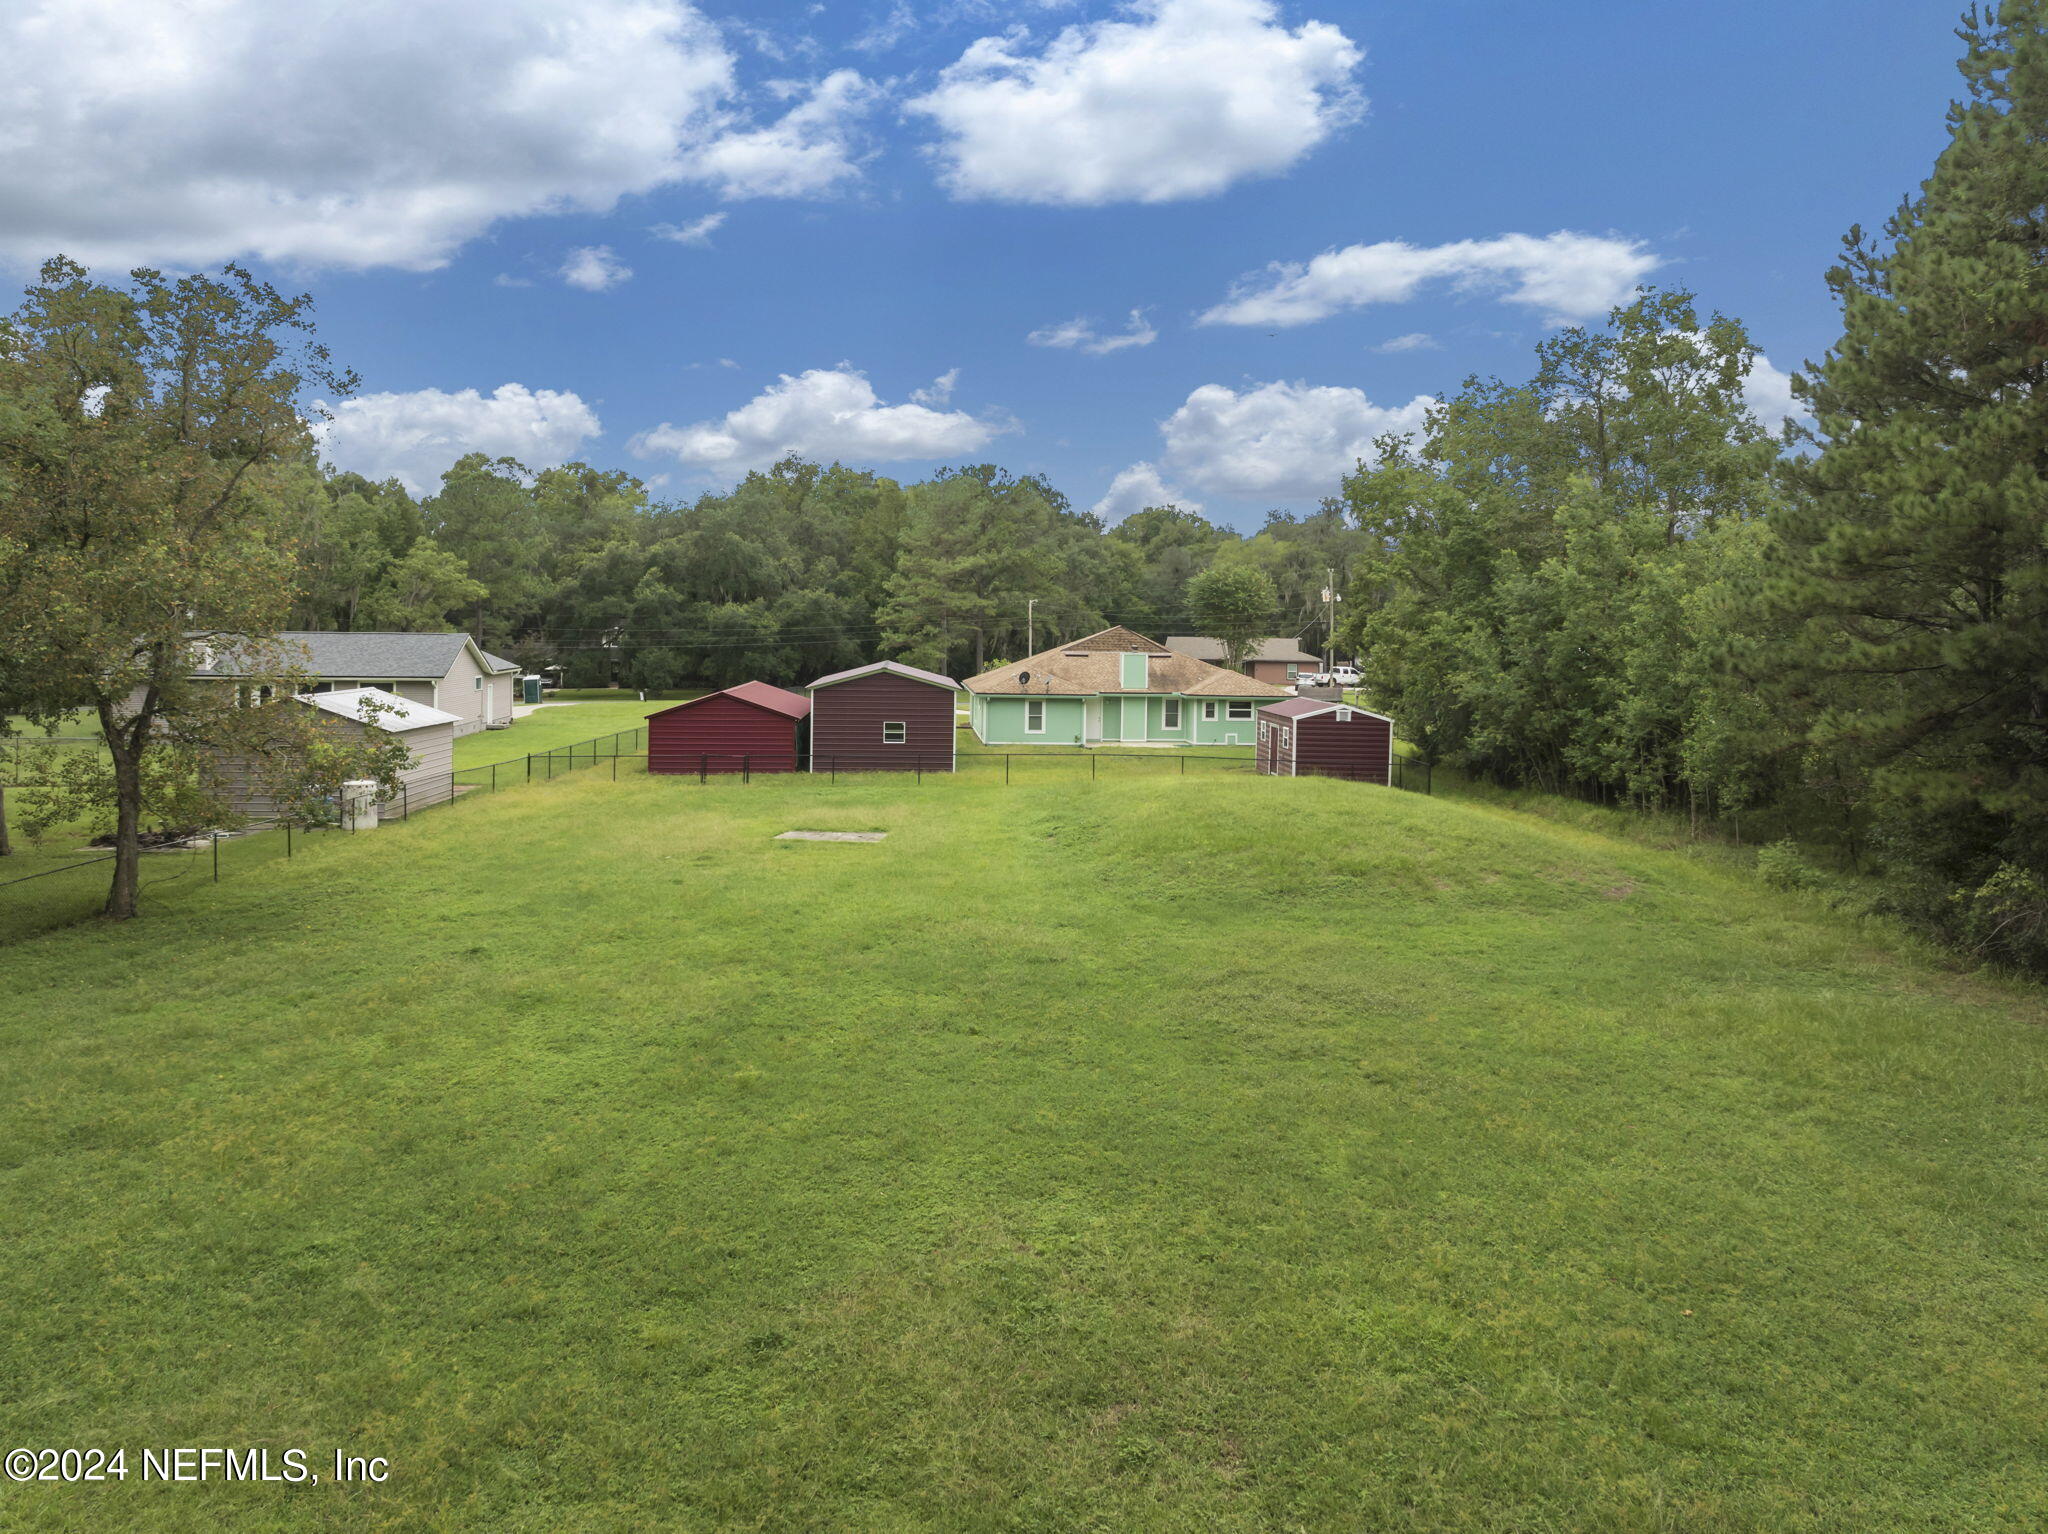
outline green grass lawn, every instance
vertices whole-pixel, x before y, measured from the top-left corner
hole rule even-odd
[[[673,705],[675,700],[637,700],[629,693],[622,699],[611,701],[579,701],[543,706],[503,729],[477,731],[456,740],[455,759],[459,769],[581,743],[617,732],[639,729],[647,715]]]
[[[0,1527],[49,1529],[2034,1531],[2048,1524],[2048,1145],[2042,1112],[2048,1012],[2038,991],[1938,968],[1894,936],[1710,863],[1488,806],[1334,783],[1225,774],[1110,778],[1047,760],[1042,778],[696,781],[579,773],[315,844],[161,899],[134,925],[72,929],[2,949],[0,1149],[0,1381],[10,1446],[266,1446],[389,1456],[383,1486],[0,1485]],[[774,842],[785,828],[887,829],[879,845]]]

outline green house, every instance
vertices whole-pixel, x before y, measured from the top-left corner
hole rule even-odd
[[[972,728],[980,741],[990,746],[1130,744],[1173,745],[1253,745],[1258,706],[1290,697],[1287,690],[1177,652],[1118,626],[966,680]]]

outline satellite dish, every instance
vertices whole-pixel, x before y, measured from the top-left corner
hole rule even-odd
[[[1031,673],[1027,670],[1019,673],[1018,679],[1020,686],[1028,685],[1031,680]]]

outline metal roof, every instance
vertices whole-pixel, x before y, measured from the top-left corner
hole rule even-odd
[[[350,679],[441,679],[466,647],[483,659],[485,669],[494,673],[518,671],[516,664],[476,648],[467,633],[292,631],[278,634],[275,639],[284,646],[302,648],[307,656],[304,669],[319,677]],[[224,646],[197,675],[235,675],[234,670],[217,667],[221,659],[232,661],[232,646]],[[287,660],[297,651],[288,650]]]
[[[460,722],[460,716],[375,688],[359,688],[300,695],[300,700],[335,715],[392,733],[404,733],[430,726]],[[377,706],[374,717],[365,704],[373,701]]]
[[[688,699],[648,716],[653,718],[687,709],[717,697],[731,697],[798,719],[806,717],[811,709],[810,697],[756,681],[749,681],[718,692],[708,693],[694,699]]]
[[[1265,706],[1258,710],[1259,714],[1297,719],[1341,709],[1381,720],[1391,725],[1394,721],[1388,716],[1352,703],[1311,698],[1294,698],[1283,702]]]
[[[808,685],[813,690],[878,672],[887,672],[910,679],[940,686],[956,692],[961,690],[960,684],[945,676],[890,660],[884,660],[820,677]]]
[[[1297,638],[1279,637],[1260,640],[1257,648],[1245,656],[1246,662],[1320,663],[1319,657],[1302,651]],[[1226,658],[1226,648],[1221,640],[1203,636],[1169,636],[1165,642],[1165,648],[1211,663],[1220,663]]]

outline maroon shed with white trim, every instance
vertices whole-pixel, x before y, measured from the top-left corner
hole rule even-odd
[[[1324,775],[1384,785],[1391,785],[1392,720],[1387,716],[1349,704],[1302,698],[1266,706],[1258,710],[1257,769],[1261,774],[1289,776]]]
[[[893,661],[881,661],[818,678],[810,684],[811,712],[810,768],[814,772],[882,770],[953,771],[956,747],[955,699],[961,688],[952,679]]]
[[[649,773],[691,773],[791,772],[801,770],[805,722],[812,706],[807,696],[752,681],[687,701],[648,716],[646,723]]]

